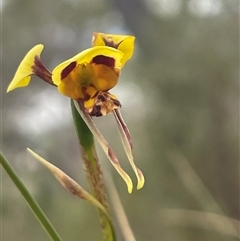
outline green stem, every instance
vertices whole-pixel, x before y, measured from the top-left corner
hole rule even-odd
[[[35,215],[53,241],[62,241],[62,240],[44,213],[40,207],[28,191],[22,182],[19,178],[17,174],[11,166],[7,159],[5,158],[1,152],[0,153],[0,163],[3,167],[22,195],[30,207],[32,211]]]
[[[103,180],[103,175],[100,166],[95,147],[93,135],[89,129],[84,121],[79,114],[74,104],[73,100],[71,100],[71,106],[73,118],[78,138],[80,143],[80,147],[84,163],[84,165],[88,181],[92,192],[95,198],[103,205],[110,216],[109,211],[105,188]],[[115,233],[112,225],[103,213],[99,210],[98,210],[103,234],[106,241],[112,241],[116,240]]]

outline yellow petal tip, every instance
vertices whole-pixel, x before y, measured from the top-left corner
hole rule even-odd
[[[144,180],[140,180],[142,181],[138,182],[137,188],[138,190],[142,188],[144,185],[145,181]]]
[[[131,183],[127,183],[128,191],[129,194],[131,194],[133,189],[132,181]]]
[[[137,174],[138,181],[137,188],[138,190],[142,188],[144,186],[145,180],[143,173],[142,174],[141,170],[137,169],[137,172],[138,176]]]

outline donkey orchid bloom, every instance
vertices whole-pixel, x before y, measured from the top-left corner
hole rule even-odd
[[[117,123],[124,149],[131,165],[137,177],[138,182],[137,187],[139,189],[143,187],[145,181],[142,173],[135,164],[132,153],[133,147],[130,133],[120,113],[119,109],[121,105],[117,97],[109,92],[118,82],[119,75],[122,68],[125,64],[132,56],[134,49],[134,43],[135,37],[122,35],[112,35],[101,33],[94,33],[92,43],[93,47],[85,50],[73,57],[61,63],[53,69],[52,73],[44,66],[40,58],[40,55],[44,47],[42,44],[37,45],[29,51],[20,64],[13,79],[8,88],[7,92],[20,87],[26,87],[29,83],[33,74],[42,79],[46,82],[58,88],[58,91],[62,94],[69,97],[74,100],[75,107],[106,154],[111,163],[125,181],[129,192],[132,192],[132,181],[126,172],[122,168],[116,156],[105,139],[101,134],[95,125],[91,116],[102,116],[107,114],[113,112],[115,118]]]

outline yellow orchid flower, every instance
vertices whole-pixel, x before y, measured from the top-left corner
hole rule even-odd
[[[123,54],[121,51],[104,46],[99,46],[91,48],[85,50],[73,57],[60,64],[54,69],[52,73],[52,77],[53,81],[58,87],[59,92],[72,98],[73,99],[84,99],[86,94],[91,96],[95,94],[94,87],[96,91],[106,91],[112,88],[117,84],[120,70],[122,66],[121,61]],[[87,88],[89,85],[91,88]]]
[[[121,102],[116,103],[107,92],[108,90],[112,88],[117,84],[120,70],[122,66],[121,61],[123,53],[119,50],[104,46],[97,46],[85,50],[73,57],[58,65],[52,72],[52,79],[55,85],[57,85],[59,92],[73,99],[79,99],[83,100],[85,108],[87,109],[88,113],[97,116],[104,115],[110,112],[115,108],[119,108]],[[99,106],[103,104],[103,107]]]
[[[95,33],[97,32],[93,33],[92,44],[94,46],[107,46],[120,50],[124,55],[121,61],[122,65],[123,67],[127,61],[132,57],[134,49],[134,44],[135,38],[134,36],[120,35],[113,35],[101,33]]]
[[[60,93],[74,99],[75,106],[81,116],[97,140],[112,164],[125,181],[128,187],[128,191],[132,192],[132,182],[130,178],[122,168],[116,156],[94,124],[91,116],[102,116],[112,112],[116,120],[124,148],[130,163],[137,177],[138,183],[137,188],[139,189],[143,187],[145,181],[142,173],[135,164],[132,153],[133,147],[131,137],[128,129],[119,111],[121,105],[117,97],[108,92],[111,89],[117,84],[121,69],[125,64],[127,60],[131,58],[134,48],[134,43],[135,37],[122,35],[111,35],[100,33],[93,33],[93,47],[85,50],[55,67],[52,73],[44,66],[40,58],[40,55],[44,47],[42,44],[37,45],[29,51],[20,64],[12,81],[7,90],[8,92],[16,88],[27,86],[29,84],[32,75],[36,75],[48,83],[57,87]]]

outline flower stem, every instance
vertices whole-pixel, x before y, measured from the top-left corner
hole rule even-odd
[[[53,241],[62,241],[62,240],[59,235],[50,222],[40,207],[31,195],[22,182],[19,178],[17,174],[12,167],[8,161],[3,155],[0,151],[0,163],[3,167],[22,195],[30,207],[32,211],[35,215]]]
[[[105,188],[103,180],[103,174],[101,170],[95,147],[93,135],[86,124],[82,118],[79,114],[74,104],[73,100],[71,100],[71,106],[73,118],[76,130],[80,145],[81,153],[83,158],[84,166],[89,184],[93,195],[105,208],[110,216],[109,211]],[[98,209],[100,220],[101,226],[105,241],[112,241],[116,240],[115,233],[113,226],[102,212]]]

